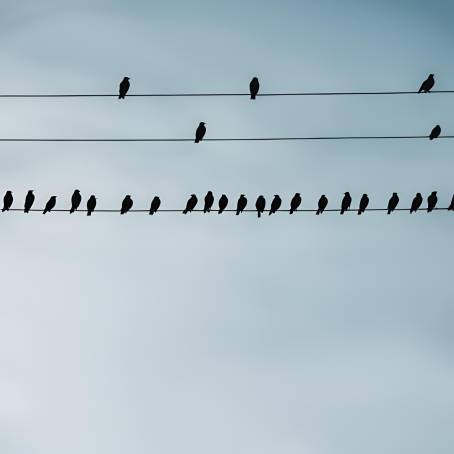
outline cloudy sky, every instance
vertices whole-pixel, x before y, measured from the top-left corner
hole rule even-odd
[[[254,454],[384,454],[451,454],[454,446],[453,286],[452,271],[454,215],[446,212],[386,215],[381,212],[345,215],[282,214],[260,220],[254,215],[232,216],[116,214],[0,214],[2,292],[0,302],[0,452],[7,454],[148,454]],[[435,73],[438,90],[454,89],[453,2],[328,0],[312,1],[169,0],[165,2],[59,1],[3,1],[0,5],[1,93],[113,93],[124,75],[131,76],[131,93],[193,91],[246,91],[251,76],[259,76],[263,91],[415,90],[428,73]],[[152,196],[160,194],[164,208],[182,208],[189,194],[226,193],[233,201],[243,192],[251,199],[280,193],[286,205],[291,195],[301,191],[305,208],[313,208],[322,192],[337,207],[345,190],[351,192],[355,206],[363,192],[369,193],[372,207],[383,207],[394,190],[400,194],[402,206],[408,206],[415,192],[439,191],[440,205],[447,206],[454,192],[452,141],[228,143],[79,143],[1,143],[0,191],[13,190],[16,206],[21,208],[26,191],[34,188],[40,208],[51,195],[57,195],[57,208],[67,208],[72,191],[78,187],[85,198],[96,193],[99,208],[119,208],[124,194],[132,194],[136,208],[148,208]],[[192,137],[198,122],[206,121],[209,137],[426,134],[439,122],[445,134],[454,134],[454,94],[416,96],[296,98],[220,98],[38,99],[1,99],[0,137]]]

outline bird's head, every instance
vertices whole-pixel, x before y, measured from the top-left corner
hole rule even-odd
[[[430,78],[434,78],[434,74],[430,74],[429,77]]]
[[[294,195],[299,196],[300,196],[300,193],[297,193]]]
[[[349,192],[345,192],[344,195],[350,195]]]
[[[416,195],[419,197],[422,197],[421,193],[418,192]]]
[[[124,77],[125,82],[126,81],[129,81],[131,79],[128,77]]]
[[[397,196],[397,193],[395,192],[393,192],[393,196]]]
[[[200,126],[204,126],[207,124],[204,122],[200,122]]]
[[[81,191],[79,189],[75,189],[74,193],[75,192],[78,193]]]
[[[195,194],[191,194],[192,199],[193,198],[197,196]]]
[[[131,195],[126,195],[126,198],[129,198],[127,199],[131,198]]]
[[[435,195],[437,194],[437,191],[433,191],[432,194]]]

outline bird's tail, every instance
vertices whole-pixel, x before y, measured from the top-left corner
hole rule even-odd
[[[321,214],[321,210],[319,208],[316,213],[316,215],[320,215]]]
[[[29,213],[29,209],[24,209],[24,213],[28,213],[27,214]]]
[[[433,208],[428,208],[427,211],[429,213],[433,211]]]
[[[154,215],[154,211],[152,210],[150,210],[149,213],[149,215]]]
[[[290,209],[289,214],[293,214],[294,212],[294,210],[292,209]]]
[[[187,214],[188,212],[188,211],[186,208],[183,212],[183,214]]]
[[[197,143],[199,143],[199,139],[197,137],[194,142]]]
[[[91,211],[87,211],[87,216],[91,216]]]
[[[360,209],[359,209],[357,214],[360,215],[362,214],[362,210]]]
[[[387,214],[390,215],[392,210],[388,209]]]
[[[218,214],[221,214],[223,210],[221,209],[219,209],[218,212]]]
[[[118,99],[124,99],[125,97],[123,95],[119,95]]]
[[[237,210],[236,213],[237,217],[240,213],[240,210]]]
[[[5,208],[3,208],[2,211],[3,212],[7,211],[7,209]]]
[[[271,215],[275,212],[272,210],[271,210],[269,211],[269,215]]]
[[[74,213],[75,209],[73,208],[71,208],[69,213],[71,214]]]
[[[340,214],[343,215],[345,211],[344,209],[341,209]]]
[[[256,99],[256,95],[255,94],[251,94],[251,98],[249,99],[254,100]]]
[[[259,219],[261,216],[261,212],[259,209],[257,212]]]

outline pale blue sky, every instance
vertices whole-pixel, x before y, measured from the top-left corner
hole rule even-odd
[[[153,452],[161,454],[366,454],[451,454],[454,447],[453,292],[452,288],[453,214],[438,212],[432,215],[367,213],[363,215],[278,215],[259,220],[254,216],[117,215],[0,215],[3,287],[0,308],[0,452],[8,454],[143,454]],[[131,76],[132,92],[187,91],[245,91],[252,76],[259,76],[263,91],[414,90],[431,71],[436,75],[437,89],[454,89],[453,37],[454,8],[450,2],[358,1],[205,1],[129,2],[41,0],[0,3],[1,92],[113,92],[124,75]],[[75,186],[87,197],[95,192],[99,208],[119,207],[124,194],[131,194],[137,207],[148,207],[152,196],[160,194],[165,208],[181,207],[189,194],[224,193],[231,197],[281,194],[285,202],[298,190],[306,207],[314,207],[321,192],[337,205],[345,191],[351,191],[355,206],[363,192],[369,193],[372,207],[384,206],[394,190],[408,207],[415,192],[439,191],[440,205],[448,204],[454,191],[452,141],[385,142],[141,144],[1,144],[0,191],[12,189],[20,206],[27,190],[34,189],[40,206],[55,193],[58,207],[65,208]],[[191,137],[199,121],[207,121],[209,137],[243,137],[280,135],[427,134],[438,122],[446,134],[454,134],[454,96],[433,95],[408,97],[260,98],[255,102],[237,98],[144,99],[0,100],[0,136],[83,137]]]

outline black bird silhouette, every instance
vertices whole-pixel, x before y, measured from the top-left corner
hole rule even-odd
[[[412,202],[410,210],[410,213],[415,213],[420,207],[423,201],[423,199],[421,193],[418,192],[415,196]]]
[[[434,76],[434,74],[430,74],[427,79],[423,82],[418,92],[419,93],[423,92],[426,93],[430,91],[433,87],[435,83]]]
[[[155,196],[152,201],[150,207],[149,214],[152,215],[157,212],[161,204],[161,201],[159,197],[157,196]]]
[[[436,138],[438,138],[441,133],[441,127],[438,125],[436,125],[432,130],[430,134],[429,139],[432,140]]]
[[[76,189],[73,194],[71,200],[71,206],[70,213],[74,213],[79,207],[82,199],[80,193],[81,192],[77,189]]]
[[[46,204],[45,208],[43,212],[43,214],[45,214],[52,211],[56,204],[56,196],[51,196],[47,203]]]
[[[259,91],[260,86],[259,81],[257,77],[253,77],[251,81],[249,86],[250,90],[251,98],[253,100],[255,100],[257,95]]]
[[[122,204],[120,214],[122,215],[126,213],[131,209],[133,205],[133,201],[130,195],[126,195],[122,202]]]
[[[192,194],[190,198],[188,199],[185,210],[184,209],[183,214],[187,214],[188,212],[192,212],[195,207],[197,204],[198,200],[195,194]]]
[[[256,204],[256,208],[258,217],[260,218],[262,213],[264,212],[266,204],[265,197],[264,199],[263,195],[260,195],[257,199]]]
[[[288,213],[292,214],[296,211],[297,211],[300,205],[301,205],[302,199],[300,193],[295,193],[295,194],[292,199],[290,205],[290,212]]]
[[[366,209],[369,203],[369,198],[367,194],[363,194],[360,200],[359,208],[358,211],[358,215],[360,215],[365,212]]]
[[[130,87],[129,77],[124,77],[119,86],[119,95],[118,99],[125,99],[125,97]]]
[[[325,209],[328,204],[328,200],[324,194],[320,197],[320,198],[318,202],[318,209],[316,213],[316,215],[319,215],[323,213]]]
[[[224,194],[223,193],[219,200],[218,205],[219,205],[219,209],[218,214],[221,214],[226,208],[228,204],[228,199],[226,195]]]
[[[35,197],[33,193],[33,190],[29,190],[26,196],[25,201],[24,209],[24,213],[29,213],[30,210],[33,205],[34,201],[35,201]]]
[[[205,197],[204,202],[204,208],[203,212],[206,213],[211,211],[212,206],[214,202],[214,197],[212,191],[208,191]]]
[[[96,197],[93,195],[91,195],[87,202],[87,216],[91,216],[92,212],[95,210],[96,206]]]
[[[8,211],[11,207],[13,202],[13,196],[11,191],[9,189],[5,194],[3,200],[3,205],[2,212]]]
[[[349,193],[350,192],[345,192],[344,195],[343,199],[341,203],[341,209],[340,214],[343,215],[345,211],[349,210],[352,202],[352,199]]]
[[[244,194],[241,194],[238,200],[237,205],[236,215],[238,215],[243,212],[247,205],[247,199]]]
[[[388,215],[395,210],[399,202],[399,198],[396,192],[395,194],[395,191],[389,200],[388,204],[387,213]]]
[[[449,211],[454,211],[454,196],[453,194],[451,201],[451,202],[448,208]]]
[[[206,130],[205,123],[201,121],[196,131],[195,138],[195,143],[198,143],[203,140],[204,136],[205,136]]]
[[[282,203],[282,201],[279,195],[274,195],[274,198],[271,204],[271,208],[269,212],[269,215],[276,213],[276,211],[278,211]]]
[[[438,201],[437,195],[437,191],[433,191],[429,196],[427,200],[428,204],[427,212],[432,212],[436,206]]]

